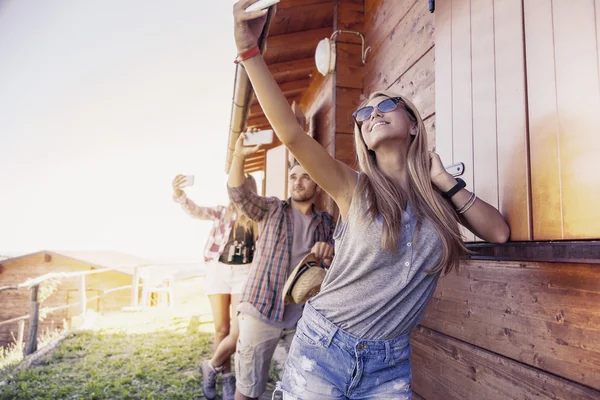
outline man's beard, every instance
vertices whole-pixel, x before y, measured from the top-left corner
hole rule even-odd
[[[300,202],[304,202],[308,201],[312,199],[314,195],[314,192],[310,193],[311,192],[306,191],[299,193],[298,193],[294,191],[291,196],[293,201]]]

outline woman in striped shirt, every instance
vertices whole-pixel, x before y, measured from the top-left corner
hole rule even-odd
[[[205,207],[198,205],[188,198],[183,189],[186,179],[182,174],[174,178],[172,185],[174,193],[173,197],[191,217],[214,222],[204,249],[204,258],[207,268],[205,283],[205,291],[210,300],[215,328],[214,346],[215,350],[211,360],[206,360],[201,363],[200,368],[203,378],[202,388],[206,399],[214,399],[216,395],[216,378],[219,373],[223,373],[223,386],[224,398],[232,398],[235,391],[235,378],[231,371],[231,356],[235,351],[239,331],[237,317],[231,314],[230,309],[235,313],[243,286],[248,276],[253,256],[255,242],[257,237],[257,224],[253,222],[242,213],[231,203],[227,206]],[[247,190],[257,193],[256,182],[250,174],[246,180]]]

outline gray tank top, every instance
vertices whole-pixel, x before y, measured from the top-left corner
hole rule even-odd
[[[347,219],[339,222],[334,233],[335,243],[335,257],[322,285],[320,293],[310,300],[315,309],[340,328],[360,338],[371,340],[387,340],[409,333],[421,320],[435,289],[440,273],[429,275],[424,272],[435,266],[442,254],[442,247],[439,236],[432,223],[426,219],[419,224],[409,205],[402,213],[402,227],[398,250],[395,254],[386,250],[382,250],[382,218],[378,217],[373,223],[363,222],[351,227]],[[358,193],[354,193],[351,207],[356,206]]]

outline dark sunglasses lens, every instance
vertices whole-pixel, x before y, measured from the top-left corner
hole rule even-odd
[[[392,99],[387,99],[379,103],[377,107],[378,107],[379,111],[386,113],[387,112],[393,111],[397,107],[397,103]]]
[[[356,119],[358,122],[362,122],[368,119],[371,115],[373,110],[373,106],[368,106],[360,109],[356,112]]]

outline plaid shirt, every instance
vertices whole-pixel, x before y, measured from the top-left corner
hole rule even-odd
[[[210,207],[201,207],[196,204],[183,193],[179,198],[174,197],[174,201],[180,204],[185,211],[193,217],[203,220],[212,220],[213,224],[204,251],[204,258],[205,262],[212,261],[217,261],[223,252],[224,248],[228,241],[231,230],[234,225],[236,215],[233,213],[229,221],[225,221],[226,207],[222,206]]]
[[[290,202],[281,200],[275,197],[262,197],[244,189],[244,184],[236,188],[228,187],[230,199],[251,219],[259,223],[261,236],[256,245],[256,249],[251,269],[243,290],[240,303],[247,302],[251,304],[266,318],[274,322],[282,323],[284,313],[283,292],[291,257],[293,233],[293,216],[291,215]],[[326,212],[318,211],[313,205],[313,221],[316,220],[312,242],[327,242],[333,246],[333,238],[334,224],[332,216]]]

